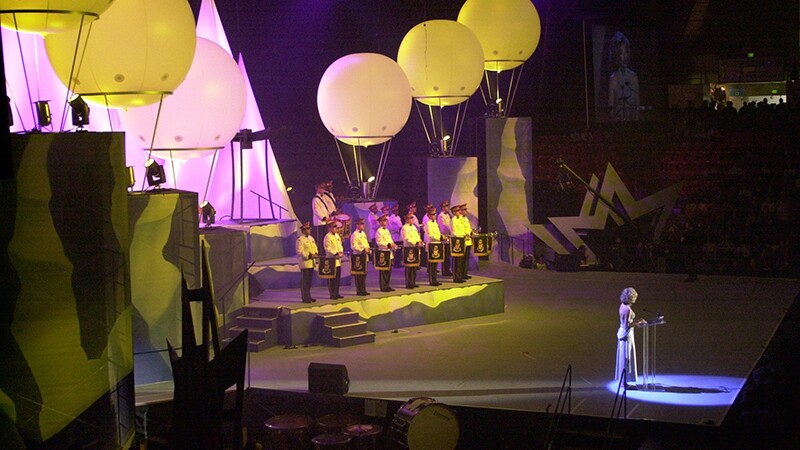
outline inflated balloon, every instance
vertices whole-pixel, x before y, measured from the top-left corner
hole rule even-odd
[[[145,150],[150,148],[154,127],[156,131],[153,146],[155,156],[166,159],[188,159],[205,156],[229,143],[239,129],[245,111],[246,95],[244,80],[238,66],[229,54],[216,43],[202,38],[197,38],[194,61],[184,81],[171,96],[165,98],[159,115],[157,104],[120,111],[119,115],[127,131]]]
[[[401,130],[409,117],[412,101],[409,83],[404,72],[395,61],[381,54],[369,53],[359,53],[348,55],[338,59],[327,68],[319,83],[317,98],[318,111],[323,122],[328,131],[341,141],[351,145],[369,146],[387,141]]]
[[[110,6],[113,0],[0,0],[0,10],[7,12],[0,15],[0,22],[3,27],[17,31],[44,34],[55,33],[80,27],[83,19],[83,25],[87,26],[89,22],[93,21]]]
[[[521,65],[530,58],[538,45],[541,33],[541,23],[537,10],[530,0],[467,0],[461,8],[457,20],[468,27],[474,32],[481,44],[483,49],[486,70],[497,72],[508,70]]]
[[[481,45],[474,33],[464,25],[452,20],[432,20],[418,24],[409,31],[402,41],[398,53],[397,61],[408,77],[414,99],[431,106],[444,106],[453,105],[466,101],[478,88],[482,79],[484,60]]]
[[[141,106],[157,102],[163,94],[173,92],[184,79],[191,64],[195,49],[194,15],[187,1],[146,0],[115,0],[112,5],[92,26],[90,33],[85,29],[81,36],[79,48],[75,53],[78,30],[50,34],[45,37],[46,50],[52,66],[61,81],[88,102],[98,105],[119,108]],[[73,55],[78,55],[74,65],[76,71],[69,85],[70,72],[73,68]]]

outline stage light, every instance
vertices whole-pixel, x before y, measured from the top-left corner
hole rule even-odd
[[[368,183],[373,183],[375,180],[375,176],[370,176],[367,180]]]
[[[439,142],[431,142],[429,145],[429,155],[432,157],[437,157],[442,156],[441,148]]]
[[[211,203],[207,201],[203,201],[200,206],[201,213],[202,217],[202,222],[208,227],[215,223],[215,216],[216,212],[215,208],[211,204]]]
[[[286,192],[289,193],[293,191],[293,187],[292,186],[288,186],[287,188],[286,186]]]
[[[148,159],[145,164],[147,181],[149,186],[157,187],[166,181],[164,169],[162,165],[157,162],[153,159]]]
[[[49,101],[45,100],[35,101],[34,103],[36,107],[38,126],[41,127],[49,126],[51,123],[51,115],[49,105]]]
[[[451,137],[450,135],[446,135],[441,139],[444,141],[448,141],[452,138]]]
[[[87,103],[82,98],[80,95],[76,95],[68,101],[71,109],[71,118],[73,126],[78,127],[78,130],[83,130],[84,126],[89,124],[89,119],[90,109]]]
[[[135,176],[134,167],[132,166],[128,166],[126,167],[127,173],[127,186],[130,190],[135,184]]]

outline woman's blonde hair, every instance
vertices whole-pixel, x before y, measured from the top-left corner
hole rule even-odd
[[[621,291],[620,299],[621,303],[625,304],[629,304],[638,297],[637,291],[631,287],[626,288]]]

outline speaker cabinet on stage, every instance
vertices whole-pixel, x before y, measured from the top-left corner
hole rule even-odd
[[[563,272],[575,272],[579,271],[580,261],[578,257],[574,255],[556,255],[555,263],[555,267],[556,271]]]
[[[308,389],[310,393],[320,393],[344,395],[349,392],[349,380],[347,370],[345,365],[318,363],[311,362],[308,368]]]

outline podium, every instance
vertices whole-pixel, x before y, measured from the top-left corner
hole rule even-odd
[[[655,386],[654,384],[656,373],[657,345],[657,327],[667,322],[662,314],[658,314],[653,318],[648,320],[644,323],[640,325],[643,330],[643,382],[642,386],[643,390],[649,390]]]

